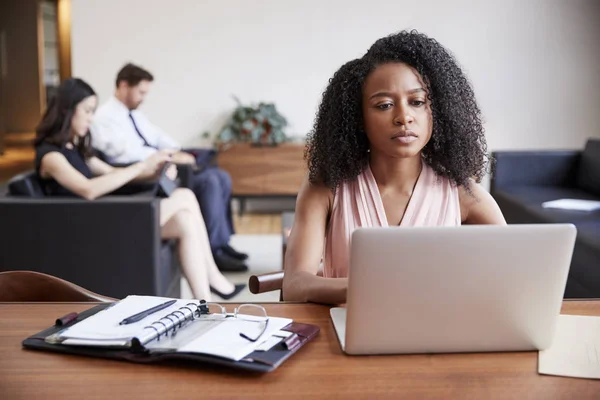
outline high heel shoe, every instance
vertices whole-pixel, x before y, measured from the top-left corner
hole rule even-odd
[[[236,284],[234,289],[231,293],[227,294],[225,294],[220,292],[216,289],[211,286],[210,287],[210,291],[225,300],[229,300],[236,296],[238,294],[243,290],[245,289],[246,285],[247,284]]]

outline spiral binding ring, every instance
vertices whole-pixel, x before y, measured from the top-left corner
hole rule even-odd
[[[190,311],[192,320],[196,319],[194,317],[194,311],[188,307],[186,306],[188,305],[181,307],[180,310],[183,309],[188,309]],[[188,304],[192,304],[194,303],[190,303]]]
[[[174,336],[176,332],[178,321],[179,323],[179,319],[175,317],[176,319],[175,323],[171,318],[172,318],[172,313],[160,319],[168,319],[171,323],[173,327],[173,329],[171,335]]]
[[[157,341],[160,341],[160,331],[159,333],[158,329],[151,325],[148,326],[143,329],[147,329],[150,328],[155,330],[157,334],[157,338],[156,336]]]
[[[169,329],[166,324],[162,322],[163,317],[159,320],[154,322],[153,324],[158,324],[162,325],[165,329],[164,334],[165,332],[165,336],[168,336],[168,331]]]
[[[168,336],[169,334],[174,335],[178,328],[180,329],[186,321],[194,321],[197,315],[208,313],[208,308],[204,300],[199,303],[188,303],[185,305],[147,326],[144,329],[152,328],[156,333],[156,338],[158,342],[162,335]],[[153,325],[158,324],[164,326],[164,332],[161,332],[161,329]],[[190,313],[189,317],[185,314],[184,309],[187,309]],[[165,319],[169,321],[170,325],[164,322]],[[177,315],[180,314],[181,318]]]
[[[179,310],[177,310],[172,312],[173,316],[174,316],[178,318],[179,323],[179,328],[181,328],[183,324],[186,320],[185,314]],[[177,313],[181,314],[182,316],[182,320],[179,320],[179,318],[177,317]]]

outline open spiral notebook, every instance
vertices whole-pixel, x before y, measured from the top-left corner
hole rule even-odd
[[[275,368],[317,334],[320,330],[316,326],[294,322],[290,319],[268,316],[268,323],[259,340],[252,342],[240,336],[240,332],[249,332],[257,326],[250,319],[230,318],[219,320],[202,317],[211,315],[203,301],[177,300],[174,304],[135,323],[120,325],[120,321],[132,315],[172,299],[149,296],[129,296],[119,302],[99,306],[80,314],[77,320],[64,327],[54,326],[27,339],[22,343],[27,348],[126,360],[137,362],[150,362],[162,359],[189,359],[266,372]]]
[[[283,340],[285,334],[279,332],[293,321],[287,318],[269,317],[267,328],[259,341],[252,342],[240,337],[239,332],[248,332],[256,329],[256,324],[244,319],[230,319],[218,321],[202,319],[203,307],[199,301],[179,300],[168,308],[152,314],[138,322],[120,326],[120,321],[138,312],[160,304],[171,299],[159,297],[143,296],[129,296],[113,306],[89,318],[47,338],[47,342],[76,346],[119,347],[134,347],[141,346],[147,349],[208,354],[237,361],[256,349],[273,336],[279,334]]]

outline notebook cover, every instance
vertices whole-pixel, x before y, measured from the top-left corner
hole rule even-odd
[[[184,361],[207,365],[216,366],[263,373],[273,371],[319,333],[320,330],[318,326],[293,322],[281,330],[289,331],[297,334],[298,343],[289,351],[282,342],[276,345],[268,351],[255,351],[239,361],[235,361],[214,356],[194,353],[162,352],[137,352],[131,349],[118,349],[51,344],[44,341],[46,337],[66,328],[91,316],[111,305],[111,303],[106,303],[94,307],[79,314],[77,319],[64,326],[53,326],[27,338],[21,344],[28,349],[54,352],[140,363],[151,363]]]

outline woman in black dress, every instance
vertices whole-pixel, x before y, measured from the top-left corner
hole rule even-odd
[[[105,163],[93,155],[91,145],[90,127],[98,101],[94,91],[87,83],[80,79],[73,78],[65,81],[60,85],[56,97],[52,99],[36,131],[36,159],[35,166],[47,195],[66,196],[76,196],[91,200],[112,192],[132,181],[156,178],[165,162],[169,161],[171,156],[167,151],[159,151],[147,159],[124,168],[115,168]],[[218,269],[213,259],[203,218],[194,193],[187,189],[177,188],[171,196],[160,201],[160,222],[162,239],[178,239],[180,263],[195,298],[211,301],[211,292],[227,299],[240,292],[245,285],[234,285],[224,277]],[[171,169],[168,173],[172,179],[176,176],[176,169]]]

